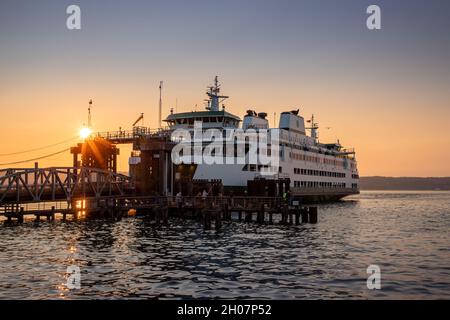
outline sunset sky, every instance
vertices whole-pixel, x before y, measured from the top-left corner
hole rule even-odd
[[[163,100],[163,116],[178,102],[177,111],[202,110],[206,87],[217,74],[222,82],[223,93],[230,95],[226,110],[242,117],[248,108],[267,112],[272,126],[274,113],[300,108],[301,114],[308,118],[313,112],[321,126],[320,141],[327,142],[339,140],[344,146],[356,148],[360,175],[415,176],[450,176],[450,1],[356,0],[334,1],[268,0],[100,1],[0,0],[0,107],[1,113],[0,138],[0,165],[52,153],[71,146],[76,140],[39,151],[14,155],[4,155],[64,141],[76,136],[87,119],[88,100],[93,99],[93,124],[96,131],[128,129],[142,111],[145,115],[145,125],[156,128],[160,80],[164,81]],[[378,4],[382,11],[382,30],[371,31],[366,28],[366,8],[371,4]],[[66,7],[74,3],[81,7],[82,30],[67,30],[66,25]],[[72,165],[69,152],[39,162],[43,166]],[[130,147],[121,147],[120,171],[126,171]],[[33,162],[17,165],[21,167],[33,166]]]

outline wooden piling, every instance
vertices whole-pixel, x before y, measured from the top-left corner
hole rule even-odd
[[[155,215],[155,222],[158,226],[161,222],[161,211],[159,207],[154,209]]]
[[[168,208],[166,207],[165,206],[162,210],[162,216],[163,224],[166,225],[168,224]]]
[[[18,222],[21,223],[23,223],[24,219],[24,208],[22,207],[21,206],[20,211],[17,218],[18,218]]]
[[[230,214],[228,209],[228,205],[226,202],[223,206],[223,219],[226,220],[231,220]]]
[[[309,222],[313,224],[316,224],[318,221],[318,208],[316,207],[309,207]]]
[[[202,213],[203,213],[203,220],[204,230],[210,230],[211,228],[211,215],[210,210],[204,209]]]
[[[220,230],[222,227],[222,211],[220,210],[216,210],[215,215],[215,228],[216,230]]]
[[[287,221],[288,209],[287,205],[283,205],[282,212],[281,224],[287,224]]]
[[[246,212],[245,215],[245,222],[249,223],[252,222],[252,212]]]
[[[308,209],[305,207],[304,207],[300,209],[301,215],[301,222],[304,223],[308,223]]]
[[[257,221],[259,224],[263,224],[265,221],[265,216],[264,218],[265,212],[265,208],[264,204],[261,204],[260,210],[258,211],[257,216]]]
[[[300,209],[296,208],[295,213],[295,224],[298,225],[300,224]]]
[[[202,209],[198,208],[195,208],[194,210],[196,219],[200,221],[201,221],[202,218],[203,220],[203,213]]]

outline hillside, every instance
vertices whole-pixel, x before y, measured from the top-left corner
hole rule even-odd
[[[450,177],[431,177],[427,178],[411,177],[386,177],[375,176],[371,177],[360,177],[360,189],[363,190],[450,190]]]

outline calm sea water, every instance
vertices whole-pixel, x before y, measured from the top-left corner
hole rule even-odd
[[[205,231],[194,221],[171,220],[169,226],[154,227],[147,221],[137,218],[128,218],[121,221],[39,222],[28,221],[21,225],[0,224],[0,298],[26,299],[147,298],[257,298],[295,299],[344,298],[358,299],[450,298],[450,192],[364,192],[341,202],[319,206],[319,223],[315,225],[288,226],[235,223],[225,224],[221,232]],[[66,268],[71,265],[78,265],[81,271],[81,289],[69,290],[66,285]],[[377,264],[381,269],[381,290],[367,290],[367,266]]]

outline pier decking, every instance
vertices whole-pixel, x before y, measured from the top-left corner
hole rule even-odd
[[[188,219],[195,219],[202,222],[205,229],[211,229],[213,224],[216,230],[222,229],[222,221],[240,221],[272,224],[276,222],[286,225],[305,223],[317,223],[317,207],[290,206],[278,197],[190,197],[155,196],[106,196],[86,198],[75,200],[71,203],[58,202],[56,206],[53,202],[46,205],[29,203],[4,205],[0,207],[0,216],[5,216],[10,223],[14,219],[22,223],[25,216],[34,216],[37,222],[44,216],[48,220],[54,220],[56,214],[61,213],[64,221],[69,214],[73,220],[95,218],[108,218],[118,220],[130,216],[137,216],[153,220],[155,224],[167,224],[169,217],[174,217]]]

